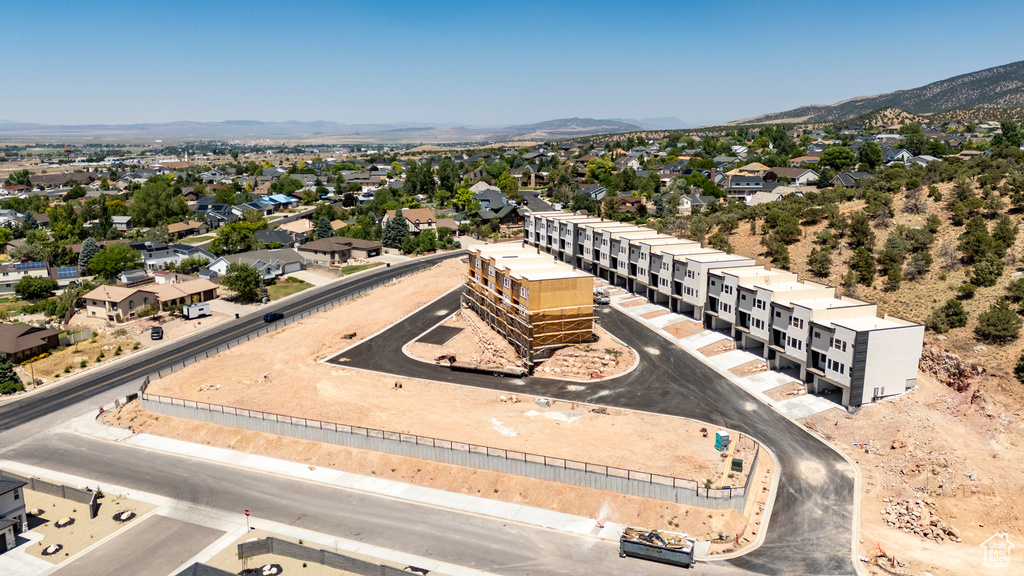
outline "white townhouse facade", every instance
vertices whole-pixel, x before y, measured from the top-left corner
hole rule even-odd
[[[788,371],[805,383],[809,392],[839,392],[843,406],[854,407],[902,393],[916,385],[917,369],[923,343],[924,326],[891,316],[878,317],[876,304],[837,295],[834,287],[801,279],[791,271],[758,266],[753,259],[708,248],[697,242],[661,234],[650,228],[583,215],[560,212],[528,213],[525,218],[523,243],[573,266],[702,323],[708,328],[726,333],[737,341],[737,347],[763,356],[773,369]]]

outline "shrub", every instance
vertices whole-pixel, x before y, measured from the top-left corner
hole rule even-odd
[[[1019,382],[1024,383],[1024,353],[1018,358],[1018,359],[1014,369],[1014,373]]]
[[[973,298],[977,289],[977,286],[971,283],[966,283],[956,288],[960,298],[964,299],[968,299]]]
[[[118,345],[114,352],[114,356],[118,356],[122,354],[122,347],[119,345]]]
[[[65,366],[63,371],[66,374],[71,372],[73,368],[71,364]],[[85,362],[84,360],[83,363]]]
[[[24,390],[24,387],[22,383],[17,381],[1,382],[0,385],[0,395],[6,395],[15,393]]]
[[[84,359],[80,361],[80,368],[86,368],[88,364],[88,361]]]
[[[954,328],[964,327],[967,323],[968,315],[961,302],[955,299],[950,299],[942,306],[934,310],[925,323],[927,328],[938,333],[945,333]]]
[[[985,312],[980,315],[978,325],[975,329],[975,333],[983,340],[994,343],[1001,344],[1014,340],[1019,336],[1019,332],[1024,322],[1009,306],[1008,302],[1004,298],[1000,298]]]

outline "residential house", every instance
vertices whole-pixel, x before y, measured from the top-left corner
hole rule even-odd
[[[305,258],[293,248],[280,248],[259,250],[236,254],[220,256],[211,262],[206,268],[221,276],[225,274],[229,265],[233,263],[241,263],[251,266],[256,269],[265,280],[271,279],[298,271],[303,269]]]
[[[600,201],[606,196],[608,191],[605,187],[597,184],[582,185],[577,191],[577,193],[582,193],[587,195],[593,199],[593,200]]]
[[[332,265],[347,263],[351,258],[372,258],[381,254],[383,247],[379,242],[359,239],[340,237],[335,236],[316,240],[302,245],[296,250],[305,258],[307,262],[315,265],[328,267]]]
[[[0,294],[14,294],[16,286],[21,279],[28,276],[37,277],[47,277],[51,275],[47,262],[19,262],[17,263],[6,263],[0,264]]]
[[[168,226],[168,232],[171,237],[178,239],[184,238],[190,236],[206,234],[209,230],[209,225],[203,222],[192,220],[179,223],[173,223]]]
[[[257,239],[262,242],[264,246],[270,247],[274,246],[296,248],[308,239],[307,233],[297,233],[286,230],[278,229],[274,230],[258,230],[255,234]]]
[[[792,184],[798,186],[805,186],[817,182],[819,174],[813,170],[796,167],[774,167],[767,171],[763,177],[765,181],[780,181],[787,180]]]
[[[434,230],[436,233],[436,216],[433,208],[402,208],[401,212],[406,221],[411,234],[416,235],[425,230]],[[395,210],[388,210],[383,217],[382,222],[382,226],[386,226],[390,220],[395,219]]]
[[[23,489],[27,485],[24,481],[4,476],[0,471],[0,554],[17,546],[16,535],[29,530]]]
[[[132,216],[124,216],[116,215],[111,217],[111,221],[114,229],[120,232],[127,232],[133,228],[132,220]]]
[[[834,187],[852,188],[856,186],[857,182],[863,179],[869,179],[874,176],[865,172],[845,172],[838,175],[829,182]]]
[[[57,347],[60,331],[18,324],[0,323],[0,351],[6,354],[15,364],[23,362]]]

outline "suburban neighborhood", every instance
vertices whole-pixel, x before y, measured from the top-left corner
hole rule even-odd
[[[0,127],[0,576],[401,576],[649,575],[940,576],[1017,574],[1024,535],[1024,336],[1024,62],[1019,59],[1019,5],[930,3],[912,26],[880,28],[878,16],[914,10],[882,4],[755,4],[543,5],[314,4],[267,10],[241,3],[111,6],[72,3],[5,6],[8,83]],[[903,49],[953,38],[974,38],[973,48],[908,60]],[[752,57],[803,71],[800,79],[773,66],[727,66]],[[829,42],[843,32],[885,29],[857,43]],[[809,30],[828,31],[799,52],[792,48]],[[685,64],[651,73],[664,52]],[[770,30],[791,42],[750,42]]]

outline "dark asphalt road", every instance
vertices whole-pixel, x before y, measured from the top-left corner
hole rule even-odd
[[[268,311],[280,311],[287,317],[335,299],[364,289],[378,282],[399,276],[412,268],[429,266],[441,260],[462,254],[449,252],[432,257],[422,258],[388,268],[379,268],[368,274],[323,287],[310,289],[299,296],[284,303],[263,307],[257,312],[238,319],[220,323],[216,327],[184,340],[133,355],[124,361],[88,372],[81,378],[48,387],[44,390],[0,407],[0,432],[7,431],[63,408],[109,391],[179,362],[187,358],[256,331],[266,326],[262,317]],[[97,405],[105,404],[111,399],[104,396]]]
[[[205,508],[234,512],[243,523],[242,510],[249,509],[255,519],[263,519],[458,565],[507,576],[570,575],[632,576],[640,573],[652,576],[679,574],[678,568],[632,559],[619,559],[617,543],[441,508],[265,473],[88,438],[70,431],[53,431],[4,451],[3,458],[51,470],[59,470],[109,484],[117,484]],[[712,569],[708,574],[737,574],[736,570]]]
[[[570,391],[568,386],[578,387],[580,383],[535,377],[513,380],[460,372],[409,359],[400,348],[440,321],[439,310],[455,311],[459,305],[459,291],[454,291],[373,338],[359,343],[338,356],[335,363],[405,376],[569,400],[590,398],[592,403],[698,419],[719,426],[731,428],[755,438],[774,452],[781,466],[781,477],[766,539],[758,550],[729,562],[733,567],[769,575],[855,575],[851,550],[853,538],[854,471],[846,460],[800,427],[768,407],[689,354],[622,313],[607,307],[600,308],[599,319],[603,327],[636,350],[641,362],[635,370],[619,378],[587,385],[584,391]]]

